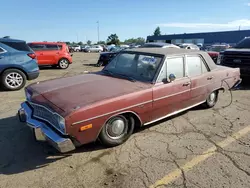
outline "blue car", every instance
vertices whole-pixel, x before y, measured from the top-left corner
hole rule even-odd
[[[39,68],[37,62],[36,56],[33,50],[27,45],[25,41],[13,39],[6,37],[8,38],[0,38],[0,83],[4,88],[4,89],[13,91],[15,90],[19,90],[25,86],[26,82],[26,80],[31,80],[36,79],[39,75]]]

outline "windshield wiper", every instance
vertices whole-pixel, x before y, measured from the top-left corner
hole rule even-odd
[[[124,74],[116,73],[118,76],[126,79],[133,82],[136,82],[136,80],[132,77]]]
[[[108,75],[113,77],[124,78],[130,81],[135,82],[136,81],[133,77],[126,75],[118,73],[115,73],[108,70],[103,70],[103,72],[108,74]]]

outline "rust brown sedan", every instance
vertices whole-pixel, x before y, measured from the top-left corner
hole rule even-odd
[[[46,140],[61,152],[67,152],[72,150],[81,145],[95,141],[99,138],[102,143],[108,146],[115,146],[124,143],[131,135],[136,127],[144,126],[199,105],[209,108],[213,107],[217,102],[219,91],[232,88],[241,83],[240,73],[238,68],[230,68],[216,65],[211,58],[206,52],[171,48],[167,49],[155,48],[137,48],[123,51],[116,56],[102,71],[98,72],[51,80],[35,83],[28,86],[25,91],[27,100],[21,104],[21,107],[18,112],[20,121],[25,123],[31,127],[34,133],[36,140]]]

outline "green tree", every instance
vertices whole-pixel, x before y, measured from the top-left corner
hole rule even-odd
[[[71,45],[71,43],[67,41],[68,42],[64,42],[68,45]]]
[[[160,27],[158,26],[155,30],[153,35],[156,36],[160,36],[161,34]]]
[[[104,41],[100,41],[96,44],[106,44],[106,42]]]
[[[87,43],[89,45],[91,45],[92,41],[88,40]]]
[[[115,34],[110,34],[112,35],[108,36],[107,43],[108,45],[112,44],[119,45],[120,43],[119,37]]]
[[[144,44],[145,43],[145,39],[141,37],[137,37],[139,38],[133,38],[127,39],[123,42],[126,44],[130,44],[134,43],[139,44]]]
[[[81,42],[76,43],[81,46],[82,45],[84,44],[80,41]]]

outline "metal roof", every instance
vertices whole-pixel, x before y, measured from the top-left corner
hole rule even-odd
[[[231,43],[236,43],[243,39],[243,38],[248,37],[250,36],[250,30],[237,30],[235,31],[229,31],[213,32],[195,33],[174,34],[168,35],[153,36],[149,36],[148,35],[147,40],[163,40],[182,39],[204,39],[205,41],[205,43],[224,42]]]
[[[0,42],[26,42],[23,40],[21,40],[9,38],[0,38]]]

